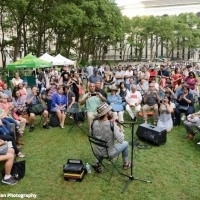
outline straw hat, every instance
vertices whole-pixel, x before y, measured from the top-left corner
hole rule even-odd
[[[115,85],[111,85],[110,87],[110,91],[118,91],[118,89]]]
[[[97,112],[98,112],[97,116],[98,118],[104,115],[109,112],[112,108],[112,107],[108,105],[108,104],[104,102],[105,103],[100,104],[97,108]]]

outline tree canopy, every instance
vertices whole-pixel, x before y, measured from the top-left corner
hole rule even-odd
[[[191,13],[180,14],[179,16],[138,16],[130,19],[122,15],[114,0],[108,0],[19,0],[15,1],[11,0],[2,0],[0,3],[0,33],[1,37],[0,44],[0,50],[2,55],[3,67],[5,67],[5,48],[9,45],[13,51],[13,60],[15,61],[19,55],[19,52],[23,51],[25,55],[32,53],[39,57],[43,53],[48,52],[55,55],[59,53],[72,59],[83,60],[87,61],[90,57],[94,60],[104,60],[111,45],[115,52],[120,52],[121,59],[125,59],[123,55],[127,53],[136,57],[142,57],[143,48],[148,44],[151,51],[151,58],[155,57],[153,49],[162,43],[167,50],[167,56],[170,56],[172,51],[177,48],[177,42],[180,49],[186,47],[194,49],[200,47],[200,28],[200,19],[195,14]],[[133,53],[128,46],[132,45],[136,49]],[[150,44],[146,43],[150,40]]]

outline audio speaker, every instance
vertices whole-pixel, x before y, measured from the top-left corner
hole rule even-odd
[[[144,139],[148,141],[153,143],[154,144],[160,146],[158,145],[165,144],[167,139],[166,136],[167,130],[163,128],[151,125],[144,123],[140,125],[139,124],[136,134],[140,139]]]

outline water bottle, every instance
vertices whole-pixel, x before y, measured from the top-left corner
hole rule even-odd
[[[86,162],[86,167],[87,173],[91,173],[91,168],[89,164],[87,163]]]

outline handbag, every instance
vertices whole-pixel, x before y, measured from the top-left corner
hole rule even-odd
[[[14,162],[12,167],[11,174],[16,180],[18,180],[22,179],[25,175],[25,170],[26,164],[25,160],[21,160],[23,161],[18,161]]]
[[[14,179],[18,180],[22,179],[25,175],[26,164],[25,160],[20,160],[22,161],[16,161],[14,162],[11,170],[11,174],[14,178]],[[0,172],[2,173],[2,177],[6,176],[5,175],[5,169],[4,169]]]
[[[178,105],[178,109],[181,110],[187,111],[189,107],[189,105],[187,106]]]
[[[8,151],[8,145],[6,141],[5,144],[4,142],[1,146],[0,144],[0,155],[6,155]]]
[[[43,105],[41,104],[36,104],[34,105],[29,107],[29,112],[32,113],[37,114],[35,115],[40,115],[44,110],[45,109]]]
[[[112,105],[112,110],[115,112],[123,111],[124,109],[123,105],[121,104],[112,104],[111,107]]]
[[[17,113],[13,110],[11,112],[12,117],[16,120],[20,121],[21,120]]]

